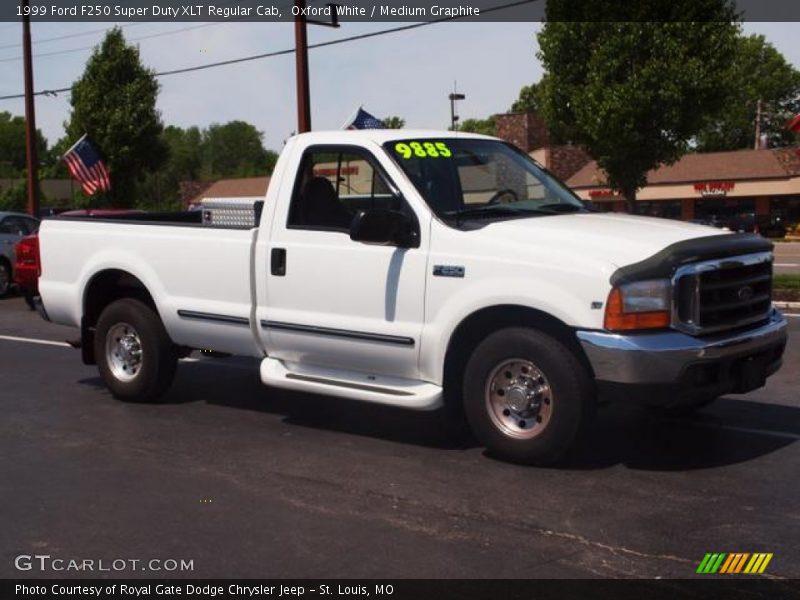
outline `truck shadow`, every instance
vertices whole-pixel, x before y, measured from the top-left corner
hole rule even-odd
[[[724,397],[690,417],[673,417],[647,411],[637,406],[617,405],[602,407],[581,442],[556,468],[571,470],[597,470],[619,465],[638,470],[657,471],[683,471],[718,467],[751,461],[774,452],[800,440],[800,408],[729,397]],[[255,361],[228,359],[211,364],[207,361],[182,363],[174,385],[162,401],[167,405],[200,402],[277,416],[288,425],[334,432],[419,446],[467,453],[482,452],[480,444],[455,423],[449,423],[441,412],[419,412],[329,397],[263,387]],[[81,381],[93,387],[105,388],[99,377]]]
[[[800,440],[800,408],[729,397],[723,397],[704,409],[688,416],[671,416],[633,406],[605,406],[585,437],[560,467],[578,470],[601,469],[621,464],[631,469],[651,471],[682,471],[712,468],[747,462],[772,453]]]

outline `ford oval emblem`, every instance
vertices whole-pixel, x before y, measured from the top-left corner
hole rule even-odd
[[[739,288],[737,292],[737,296],[739,300],[744,301],[751,299],[754,295],[754,291],[752,287],[748,286],[744,286]]]

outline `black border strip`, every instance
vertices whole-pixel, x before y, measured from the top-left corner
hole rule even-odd
[[[329,379],[321,377],[311,376],[293,373],[287,373],[286,379],[317,383],[337,387],[379,393],[386,395],[401,396],[413,396],[412,393],[400,391],[388,388]]]
[[[262,320],[261,325],[263,328],[276,330],[319,335],[377,342],[407,346],[414,346],[415,342],[413,338],[347,330],[337,329],[317,326],[313,326]]]
[[[223,315],[181,309],[177,311],[178,315],[183,318],[201,320],[229,324],[249,326],[249,318]]]

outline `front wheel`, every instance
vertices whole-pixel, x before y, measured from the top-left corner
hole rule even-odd
[[[544,466],[556,462],[572,445],[589,413],[593,396],[591,382],[586,370],[566,346],[554,338],[537,330],[522,328],[506,328],[490,335],[477,346],[467,364],[463,384],[463,397],[466,416],[474,433],[492,455],[514,462]]]
[[[136,299],[126,298],[112,303],[105,308],[98,321],[94,339],[95,355],[100,373],[114,396],[123,400],[144,402],[157,400],[172,383],[177,365],[177,351],[170,339],[157,313],[147,305]]]

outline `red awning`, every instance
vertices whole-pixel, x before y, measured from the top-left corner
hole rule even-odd
[[[787,125],[787,129],[791,130],[791,131],[800,133],[800,113],[790,120],[790,121]]]

